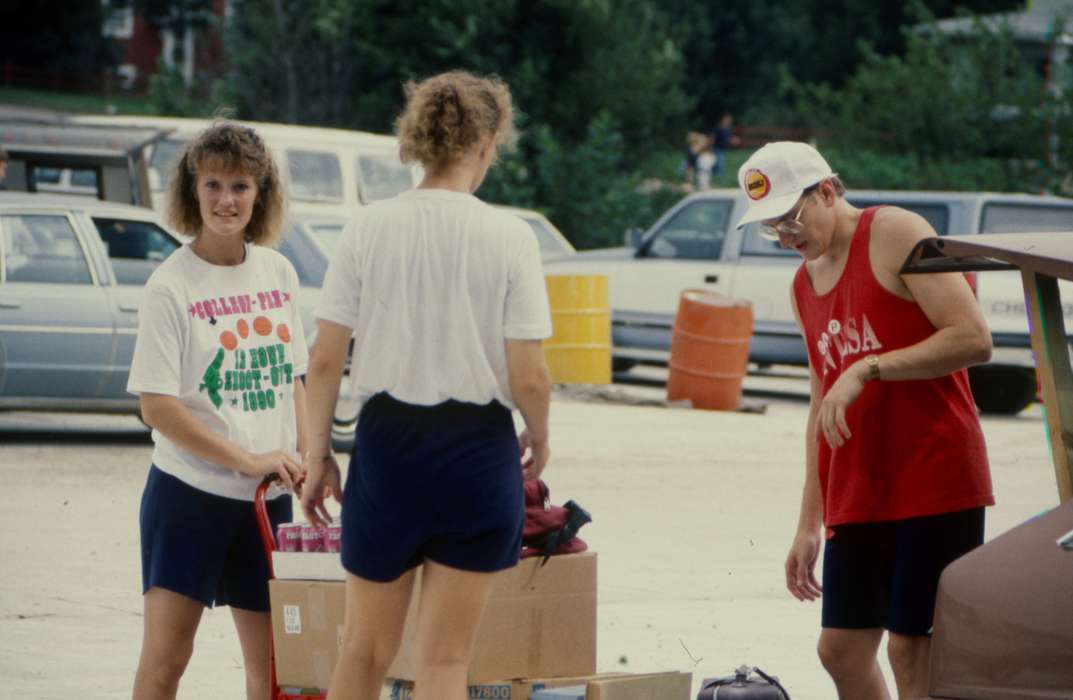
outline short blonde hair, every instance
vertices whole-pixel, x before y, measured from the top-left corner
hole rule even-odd
[[[285,210],[283,187],[278,167],[264,142],[253,129],[233,122],[221,120],[216,122],[189,142],[174,167],[168,188],[168,223],[179,232],[197,237],[203,225],[197,195],[197,177],[200,169],[247,173],[256,181],[258,191],[251,218],[245,229],[245,240],[258,245],[272,246],[280,238]]]
[[[428,78],[418,83],[410,82],[406,84],[407,105],[396,121],[396,131],[400,144],[400,157],[404,163],[419,162],[428,170],[435,172],[458,161],[483,136],[495,133],[497,146],[512,145],[515,139],[514,114],[511,94],[507,85],[496,76],[480,77],[464,71],[451,71]]]

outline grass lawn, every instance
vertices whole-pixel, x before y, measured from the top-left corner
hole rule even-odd
[[[86,93],[54,91],[9,87],[0,87],[0,104],[10,104],[69,112],[91,113],[138,114],[151,114],[153,110],[147,97],[117,93],[108,98],[102,95]]]

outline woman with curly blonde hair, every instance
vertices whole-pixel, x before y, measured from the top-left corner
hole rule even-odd
[[[408,103],[397,123],[403,161],[419,161],[427,174],[418,188],[362,209],[352,222],[328,271],[318,312],[319,328],[308,373],[310,449],[304,461],[308,479],[302,490],[302,508],[312,523],[325,520],[324,498],[340,498],[340,471],[330,449],[330,426],[349,340],[355,336],[351,373],[362,407],[343,500],[342,562],[347,571],[345,628],[341,654],[329,685],[329,698],[378,699],[386,672],[398,650],[417,565],[423,564],[417,623],[415,698],[465,700],[467,672],[477,629],[496,572],[518,563],[524,517],[522,479],[538,477],[548,460],[549,381],[541,341],[550,335],[551,322],[537,241],[525,223],[474,198],[502,143],[513,136],[510,90],[501,81],[453,71],[407,86]],[[511,413],[517,407],[527,428],[516,436]]]
[[[187,146],[171,179],[169,220],[176,229],[194,237],[159,266],[147,282],[139,312],[139,329],[127,390],[139,396],[143,420],[153,428],[154,451],[140,511],[144,608],[144,637],[133,693],[135,700],[173,698],[192,652],[195,633],[205,606],[230,605],[244,658],[247,698],[268,698],[271,629],[267,584],[269,572],[261,547],[252,501],[263,476],[276,473],[290,489],[298,476],[304,393],[299,377],[306,369],[307,351],[297,306],[298,281],[294,268],[281,254],[263,246],[279,237],[283,205],[278,169],[263,141],[252,129],[222,121],[204,131]],[[267,504],[274,524],[292,519],[291,498],[278,490]]]

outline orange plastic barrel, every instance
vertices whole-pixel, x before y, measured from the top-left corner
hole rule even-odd
[[[606,275],[546,275],[546,282],[553,326],[553,334],[544,344],[545,357],[553,383],[582,384],[608,384],[611,380],[611,332],[608,290],[608,279]]]
[[[695,408],[715,410],[736,410],[741,402],[743,378],[747,370],[749,348],[753,329],[752,307],[748,301],[732,299],[704,290],[686,290],[681,294],[673,331],[667,390],[667,400],[689,399]]]

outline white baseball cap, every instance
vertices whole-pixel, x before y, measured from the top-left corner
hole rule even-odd
[[[769,143],[757,150],[738,170],[739,185],[748,197],[748,209],[736,226],[740,227],[752,222],[777,218],[790,211],[805,189],[835,175],[826,161],[816,149],[805,143],[785,141]]]

